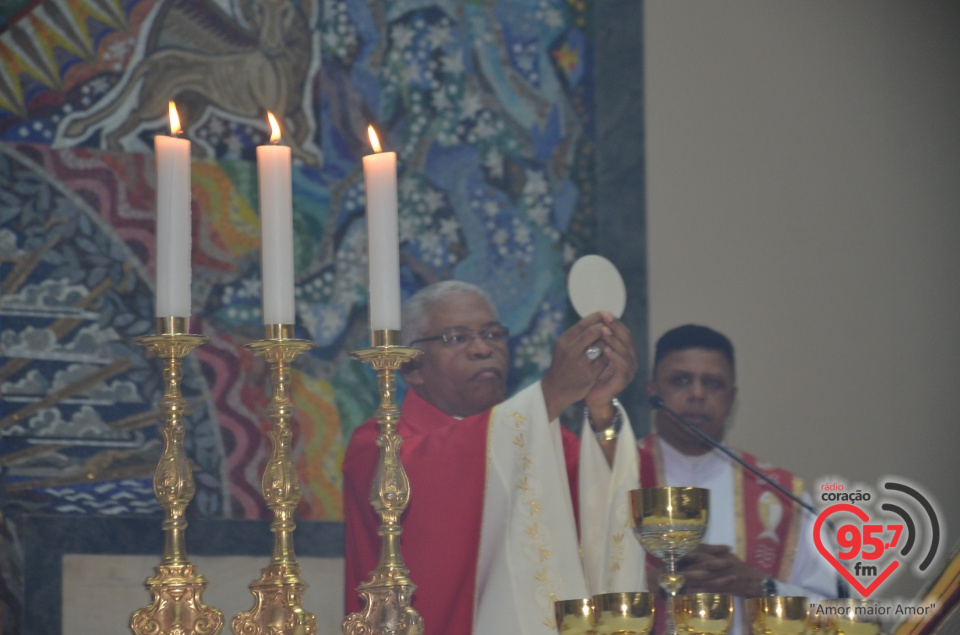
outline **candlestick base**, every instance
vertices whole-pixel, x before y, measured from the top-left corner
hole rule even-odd
[[[398,578],[379,583],[372,581],[361,585],[358,590],[366,605],[363,611],[351,614],[342,623],[342,635],[367,635],[373,633],[389,633],[399,635],[424,635],[424,626],[422,618],[409,604],[416,586],[412,584],[405,584]]]
[[[145,585],[154,599],[148,607],[138,610],[131,616],[130,629],[137,635],[152,635],[160,633],[181,633],[193,635],[217,635],[222,631],[224,624],[224,613],[218,609],[204,605],[200,595],[206,587],[206,579],[197,573],[194,565],[188,563],[172,565],[162,564],[155,568],[156,576],[146,580]]]
[[[271,370],[273,396],[268,412],[273,427],[268,434],[272,444],[272,453],[264,471],[262,489],[267,506],[275,514],[271,529],[274,534],[273,558],[270,565],[261,570],[261,578],[248,585],[254,598],[254,606],[248,611],[239,613],[231,622],[231,629],[237,635],[280,633],[295,635],[315,635],[317,629],[315,616],[303,608],[303,595],[308,585],[300,578],[300,568],[293,549],[294,512],[302,497],[300,482],[290,452],[292,433],[289,423],[294,411],[292,400],[288,396],[291,383],[289,366],[297,356],[315,346],[314,342],[292,338],[293,324],[272,324],[265,326],[266,339],[249,343],[247,347],[266,360]]]
[[[303,595],[308,585],[300,577],[299,565],[294,562],[286,564],[275,563],[261,570],[261,578],[250,583],[249,588],[254,598],[254,605],[250,610],[239,613],[231,622],[231,631],[237,635],[246,635],[250,633],[281,633],[293,635],[315,635],[317,631],[316,616],[303,608]]]
[[[371,575],[371,580],[360,585],[357,590],[365,602],[364,610],[347,616],[342,625],[343,635],[360,635],[388,633],[399,635],[422,635],[424,627],[422,617],[409,605],[416,587],[410,579],[401,554],[400,541],[402,530],[399,520],[409,501],[411,485],[399,459],[399,449],[402,439],[396,432],[399,415],[395,396],[396,373],[403,365],[421,354],[421,350],[399,346],[399,332],[390,329],[372,332],[373,347],[352,352],[350,357],[371,365],[377,373],[381,400],[376,416],[381,431],[377,443],[380,448],[380,458],[372,488],[371,505],[380,518],[381,553],[378,567]]]

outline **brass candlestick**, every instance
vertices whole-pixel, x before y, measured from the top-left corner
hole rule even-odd
[[[249,611],[239,613],[231,622],[231,630],[237,635],[264,635],[271,633],[297,635],[314,635],[317,630],[315,615],[305,610],[302,605],[302,598],[307,585],[300,577],[300,568],[295,556],[293,544],[294,513],[302,497],[301,487],[290,453],[292,432],[289,425],[294,409],[288,394],[290,383],[290,365],[296,357],[314,346],[314,342],[292,338],[293,324],[265,325],[265,339],[247,344],[248,348],[265,359],[270,365],[273,390],[272,402],[268,409],[273,428],[269,434],[272,444],[272,453],[265,469],[262,481],[262,491],[268,507],[275,516],[270,530],[275,533],[272,560],[269,566],[261,570],[261,577],[249,585],[255,604]]]
[[[181,360],[192,350],[207,340],[205,336],[187,334],[187,317],[157,318],[157,335],[138,337],[135,341],[162,358],[165,387],[160,406],[164,414],[164,424],[161,430],[164,441],[164,448],[154,476],[154,492],[164,512],[164,550],[161,564],[155,568],[156,576],[146,580],[145,585],[153,598],[150,605],[133,613],[130,620],[130,628],[137,635],[219,635],[225,622],[221,610],[203,605],[201,597],[206,581],[187,560],[183,531],[188,527],[183,513],[196,493],[192,470],[183,448],[184,431],[183,420],[187,403],[180,393]]]
[[[376,416],[381,431],[377,441],[380,451],[380,458],[371,493],[371,505],[380,517],[381,552],[377,569],[371,574],[371,580],[360,585],[357,590],[364,599],[366,606],[362,611],[348,615],[342,623],[343,635],[423,635],[423,618],[409,605],[416,587],[410,579],[401,554],[400,545],[401,526],[399,520],[409,501],[410,495],[410,483],[399,459],[398,451],[403,439],[396,433],[399,411],[396,404],[396,373],[403,364],[417,357],[421,351],[399,346],[399,332],[391,330],[372,331],[372,347],[351,353],[351,357],[368,364],[376,371],[381,400]]]

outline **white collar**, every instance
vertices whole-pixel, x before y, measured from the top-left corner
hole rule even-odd
[[[657,439],[664,464],[664,469],[672,471],[678,470],[692,474],[696,480],[715,477],[721,472],[729,468],[729,460],[723,453],[716,449],[712,449],[707,453],[700,455],[688,455],[681,452],[672,446],[658,435]]]

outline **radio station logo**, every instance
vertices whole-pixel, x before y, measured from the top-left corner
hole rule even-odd
[[[940,523],[933,503],[918,487],[898,477],[884,477],[878,484],[879,496],[867,488],[848,489],[844,483],[836,481],[821,483],[818,505],[824,506],[814,525],[813,536],[818,551],[843,577],[850,585],[866,598],[872,594],[900,568],[910,563],[916,563],[918,574],[924,574],[935,560],[941,540]]]

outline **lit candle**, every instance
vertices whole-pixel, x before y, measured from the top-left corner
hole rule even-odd
[[[382,152],[379,142],[373,127],[369,125],[368,130],[374,153],[363,157],[366,198],[368,245],[370,327],[372,331],[385,330],[400,330],[400,289],[398,211],[396,160],[396,152]]]
[[[174,102],[169,101],[170,128],[172,136],[159,135],[155,137],[157,213],[156,234],[156,298],[155,307],[156,317],[189,317],[191,308],[191,240],[190,141],[175,137],[182,132]]]
[[[274,114],[267,112],[271,130],[271,145],[257,146],[257,155],[262,244],[261,251],[262,301],[264,324],[295,324],[292,203],[291,153],[290,147],[278,145],[281,133]]]

